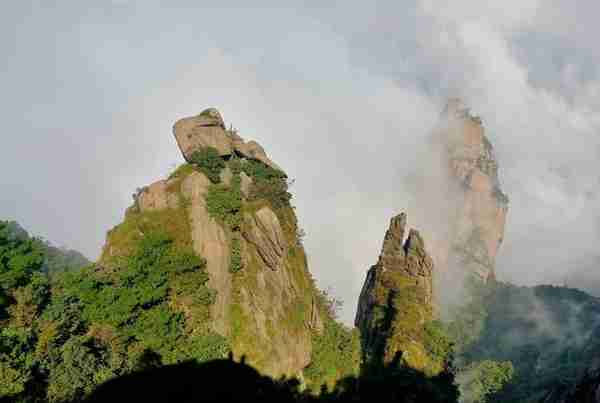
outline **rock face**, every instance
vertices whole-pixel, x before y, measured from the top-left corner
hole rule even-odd
[[[208,146],[216,148],[227,166],[219,172],[220,184],[213,184],[205,174],[191,164],[185,164],[168,179],[158,181],[134,194],[135,204],[128,211],[119,231],[110,231],[101,261],[127,253],[127,248],[123,239],[143,236],[148,223],[159,219],[164,229],[181,243],[189,244],[198,255],[206,259],[209,277],[208,286],[216,291],[216,299],[210,307],[210,328],[229,339],[235,357],[239,359],[244,356],[247,362],[269,376],[298,375],[310,362],[313,332],[322,329],[322,306],[308,269],[304,250],[298,239],[298,230],[296,217],[292,206],[273,206],[266,195],[263,199],[253,191],[253,200],[247,200],[257,179],[233,168],[236,162],[243,163],[248,159],[259,161],[272,168],[279,169],[268,158],[262,147],[253,141],[246,143],[237,135],[226,130],[220,113],[214,109],[209,109],[195,117],[182,119],[175,124],[174,130],[176,139],[186,161],[195,150]],[[235,175],[239,175],[238,185],[241,195],[240,227],[237,233],[227,224],[216,219],[209,211],[207,196],[213,188],[231,190],[235,181]],[[242,269],[232,273],[231,266],[234,239],[238,243]],[[122,235],[125,230],[134,233]],[[236,159],[229,159],[235,153]]]
[[[189,161],[193,152],[206,147],[214,147],[222,156],[231,155],[233,150],[231,138],[225,129],[224,123],[219,112],[212,108],[210,108],[195,116],[182,119],[176,122],[173,128],[174,134],[180,149],[187,161]]]
[[[227,336],[229,319],[229,305],[231,298],[231,274],[228,269],[230,260],[227,234],[224,228],[213,218],[207,212],[205,196],[211,183],[205,175],[199,172],[193,172],[182,181],[180,190],[182,194],[189,202],[188,214],[191,228],[191,235],[194,251],[206,259],[209,276],[208,286],[217,291],[216,300],[211,308],[211,317],[214,331]]]
[[[243,235],[245,239],[256,247],[257,251],[265,264],[273,270],[277,270],[282,262],[287,248],[286,241],[278,219],[271,209],[267,207],[263,207],[253,215],[247,213],[244,218],[245,222],[245,228]]]
[[[176,122],[173,128],[173,132],[179,147],[185,159],[189,162],[193,153],[203,148],[212,147],[216,149],[220,155],[226,157],[235,153],[239,156],[259,161],[275,169],[281,170],[274,162],[270,160],[262,146],[254,141],[245,142],[234,130],[225,130],[225,125],[220,113],[215,108],[210,108],[205,110],[196,116],[184,118]]]
[[[411,229],[405,242],[406,214],[401,214],[392,218],[384,240],[382,250],[377,263],[369,270],[360,295],[355,323],[361,333],[362,345],[365,362],[371,365],[387,364],[401,355],[402,361],[414,368],[421,370],[434,370],[422,344],[424,325],[433,318],[432,302],[433,284],[433,261],[426,251],[423,240],[416,230]]]
[[[459,99],[451,99],[444,110],[438,128],[434,131],[433,140],[442,162],[442,183],[436,198],[443,200],[448,228],[447,232],[437,237],[432,249],[435,262],[441,273],[452,276],[459,270],[474,273],[485,281],[495,277],[495,258],[503,239],[509,198],[502,192],[498,176],[498,165],[495,159],[492,145],[486,136],[481,119],[472,115]]]
[[[159,210],[167,208],[175,208],[178,204],[178,200],[175,194],[170,194],[167,190],[169,182],[165,180],[161,180],[150,185],[150,186],[143,188],[137,196],[138,207],[143,211]]]

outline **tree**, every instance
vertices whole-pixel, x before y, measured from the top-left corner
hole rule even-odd
[[[223,160],[220,156],[218,150],[212,147],[206,147],[193,152],[190,159],[190,162],[200,169],[213,183],[220,183],[220,172],[226,166]]]

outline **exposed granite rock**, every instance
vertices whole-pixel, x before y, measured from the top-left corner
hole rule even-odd
[[[449,185],[447,199],[454,204],[454,211],[449,211],[449,236],[444,240],[435,244],[433,250],[436,262],[442,271],[449,267],[475,273],[484,280],[494,277],[495,258],[504,236],[505,224],[508,207],[508,198],[501,190],[498,175],[498,165],[495,159],[492,146],[485,134],[481,119],[474,117],[459,99],[450,99],[443,113],[441,122],[434,134],[435,142],[443,147],[442,158],[447,159]]]
[[[175,123],[173,130],[177,143],[185,159],[189,162],[193,152],[205,147],[213,147],[223,156],[231,155],[233,151],[232,140],[224,128],[224,124],[220,114],[216,109],[210,108],[196,116],[181,119]]]
[[[176,122],[173,128],[173,132],[179,147],[185,159],[189,162],[193,153],[203,148],[212,147],[216,149],[221,156],[231,156],[235,151],[239,156],[260,161],[269,166],[276,169],[281,170],[274,162],[270,160],[262,146],[253,140],[246,143],[235,131],[226,130],[221,114],[215,108],[209,108],[196,116],[184,118]]]
[[[264,263],[272,270],[278,269],[287,251],[287,247],[281,226],[277,217],[269,207],[263,207],[253,214],[245,214],[244,219],[245,223],[243,233],[244,238],[255,246]]]
[[[177,214],[177,225],[171,226],[169,234],[175,238],[182,230],[190,232],[179,237],[185,245],[191,245],[196,253],[207,260],[208,286],[216,291],[216,300],[210,308],[210,325],[213,330],[229,338],[235,358],[246,357],[247,362],[262,372],[274,377],[297,375],[310,363],[313,331],[322,331],[323,325],[321,303],[308,269],[304,250],[297,238],[297,220],[292,206],[278,206],[275,211],[267,199],[255,194],[252,201],[246,200],[253,181],[244,171],[240,173],[242,197],[242,223],[241,234],[236,233],[228,226],[216,221],[207,211],[206,196],[213,185],[202,172],[186,167],[171,179],[157,182],[135,195],[136,202],[129,217],[143,223],[158,217],[168,226]],[[215,147],[226,161],[234,152],[237,157],[257,160],[276,168],[259,144],[253,141],[247,143],[233,131],[225,130],[223,120],[217,110],[208,110],[195,117],[179,120],[174,127],[174,133],[184,158],[188,160],[194,151],[207,146]],[[239,239],[242,269],[234,273],[230,271],[233,238]],[[234,176],[229,166],[220,171],[221,184],[231,185]],[[136,224],[120,227],[136,233],[130,239],[139,239],[143,234]],[[113,248],[109,245],[104,249],[116,251],[109,256],[121,254],[122,248]]]
[[[249,196],[250,188],[253,182],[251,178],[244,172],[240,172],[240,177],[241,181],[240,185],[241,191],[244,196],[247,197]],[[233,175],[229,167],[225,167],[220,174],[220,182],[226,185],[230,185]]]
[[[251,178],[244,172],[240,173],[241,182],[240,186],[242,194],[246,197],[248,197],[250,193],[251,186],[253,182]]]
[[[377,263],[369,270],[360,295],[355,323],[361,332],[361,340],[366,365],[376,365],[387,364],[401,355],[403,362],[416,369],[423,370],[431,365],[422,344],[423,326],[433,318],[432,302],[432,291],[433,261],[426,251],[423,240],[417,230],[411,230],[405,242],[406,215],[403,213],[392,218],[384,239],[382,250]]]
[[[308,308],[296,321],[291,317],[298,314],[298,305],[310,303],[304,294],[306,289],[293,272],[298,269],[288,258],[281,262],[278,270],[273,270],[265,266],[259,255],[258,248],[253,244],[245,242],[244,260],[245,266],[242,272],[243,279],[236,278],[236,294],[234,302],[240,311],[243,327],[234,338],[234,354],[238,357],[244,356],[264,372],[273,376],[297,374],[309,364],[312,349],[311,338],[311,329],[308,325],[313,319],[313,313]]]
[[[226,168],[222,169],[219,175],[220,181],[222,183],[229,186],[233,177],[233,173],[229,167],[224,167]]]
[[[254,159],[260,161],[269,166],[275,169],[282,171],[274,162],[269,159],[262,146],[255,141],[249,141],[248,143],[244,143],[243,140],[234,142],[234,147],[237,152],[243,156],[250,159]]]
[[[311,309],[310,320],[307,325],[310,329],[318,332],[322,332],[324,328],[323,318],[321,316],[320,308],[316,297],[313,297],[311,303]]]
[[[207,261],[207,269],[209,273],[209,286],[217,291],[216,301],[211,307],[211,316],[214,330],[223,335],[229,335],[229,308],[231,301],[231,274],[229,270],[229,242],[227,233],[221,225],[207,213],[205,197],[211,182],[205,175],[199,172],[193,172],[181,183],[181,193],[191,202],[188,211],[191,228],[191,234],[194,250]]]
[[[168,191],[169,187],[172,183],[167,180],[160,180],[142,189],[136,196],[136,203],[139,210],[143,212],[145,211],[160,210],[168,208],[176,208],[179,201],[177,195]]]

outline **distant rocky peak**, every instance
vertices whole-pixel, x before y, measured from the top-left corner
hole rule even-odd
[[[492,144],[487,136],[481,119],[471,114],[470,110],[460,98],[451,98],[441,113],[439,124],[433,134],[434,143],[441,147],[442,169],[447,169],[447,184],[438,197],[442,200],[448,200],[444,207],[448,212],[448,225],[450,229],[446,238],[434,246],[433,254],[438,259],[441,274],[446,269],[478,274],[484,281],[494,276],[495,259],[503,237],[509,198],[502,191],[498,174],[499,169]]]

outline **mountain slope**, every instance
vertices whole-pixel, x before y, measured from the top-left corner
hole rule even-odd
[[[82,270],[58,270],[49,276],[45,263],[46,249],[16,231],[1,246],[2,314],[0,336],[0,398],[23,402],[46,402],[81,401],[108,380],[151,369],[191,361],[202,363],[226,357],[231,352],[234,359],[250,364],[262,373],[273,377],[296,376],[302,379],[305,368],[307,384],[318,389],[319,385],[356,372],[358,352],[357,339],[350,330],[334,321],[328,299],[316,289],[307,267],[305,254],[285,175],[255,142],[244,142],[235,132],[227,131],[219,113],[211,108],[197,116],[178,122],[173,129],[178,142],[183,137],[193,142],[191,148],[181,148],[187,161],[168,177],[141,189],[134,195],[134,203],[126,212],[123,222],[110,231],[99,262]]]
[[[109,232],[101,261],[102,265],[111,266],[120,256],[127,255],[129,243],[145,231],[144,226],[162,228],[180,243],[191,247],[196,254],[206,259],[208,286],[217,293],[210,310],[211,329],[229,339],[235,357],[245,356],[247,362],[264,372],[274,376],[299,374],[310,362],[312,333],[322,329],[322,310],[313,281],[308,270],[296,217],[289,200],[286,175],[268,158],[260,145],[252,141],[247,143],[235,132],[226,130],[220,113],[214,109],[208,109],[197,116],[179,120],[174,127],[174,133],[183,155],[188,162],[180,167],[169,179],[158,181],[143,189],[136,195],[134,205],[127,212],[124,223]]]

